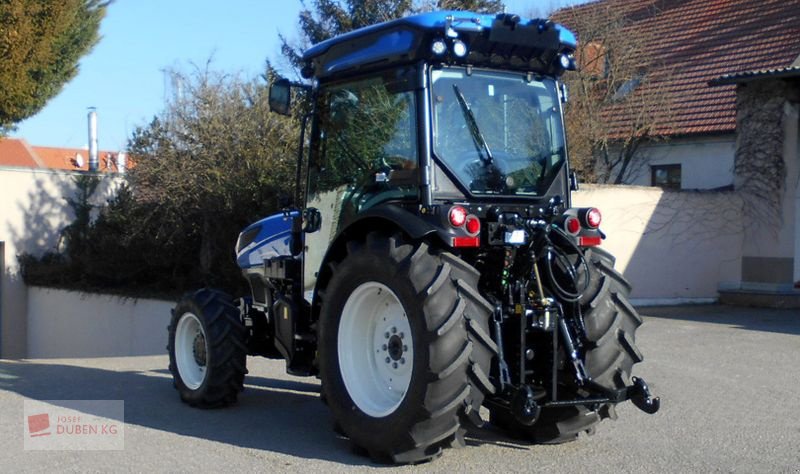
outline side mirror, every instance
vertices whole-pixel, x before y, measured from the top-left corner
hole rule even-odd
[[[291,114],[291,82],[286,79],[280,79],[270,84],[269,95],[269,104],[271,111],[287,116]]]
[[[318,231],[321,227],[322,219],[321,214],[318,209],[312,207],[304,209],[302,213],[302,228],[303,232],[308,233],[312,233]]]

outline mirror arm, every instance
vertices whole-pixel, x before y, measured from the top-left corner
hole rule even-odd
[[[301,203],[301,192],[302,170],[304,159],[305,138],[308,121],[313,116],[313,110],[303,115],[301,123],[300,140],[298,149],[296,169],[295,186],[295,200],[297,206]]]

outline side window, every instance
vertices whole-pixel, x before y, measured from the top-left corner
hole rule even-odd
[[[339,212],[357,213],[387,200],[417,198],[417,162],[416,112],[414,92],[393,92],[382,79],[371,79],[328,88],[323,94],[319,108],[319,142],[309,164],[309,199],[318,199],[327,194],[341,206]]]

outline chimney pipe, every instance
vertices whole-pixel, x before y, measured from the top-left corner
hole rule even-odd
[[[117,156],[117,171],[122,174],[124,174],[126,170],[127,160],[127,158],[125,152],[119,152]]]
[[[96,108],[90,106],[88,116],[89,153],[88,168],[89,172],[97,172],[99,164],[98,155],[98,143],[97,120]]]

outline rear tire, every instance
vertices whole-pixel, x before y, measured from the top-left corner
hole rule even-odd
[[[635,344],[635,332],[642,322],[641,318],[628,300],[632,285],[614,268],[614,257],[603,249],[591,248],[585,252],[591,278],[587,289],[580,300],[589,344],[585,353],[584,364],[593,381],[610,390],[621,389],[628,385],[633,366],[644,359]],[[513,436],[537,443],[556,444],[575,440],[581,432],[593,432],[595,425],[605,418],[616,419],[614,404],[605,404],[594,410],[581,406],[550,408],[543,408],[540,417],[533,426],[525,426],[518,422],[509,411],[502,408],[491,408],[491,423],[508,431]],[[576,386],[567,391],[559,390],[560,395],[575,397],[585,396]]]
[[[333,276],[324,292],[320,325],[320,374],[327,402],[337,425],[355,445],[376,460],[398,463],[420,462],[438,456],[444,446],[463,444],[462,416],[480,407],[486,390],[493,390],[487,376],[496,347],[488,336],[488,323],[491,307],[476,291],[479,273],[454,255],[436,250],[423,243],[411,244],[398,235],[390,237],[372,232],[364,242],[349,242],[345,258],[333,268]]]
[[[239,311],[229,296],[215,290],[203,289],[183,297],[174,309],[169,329],[168,349],[170,360],[169,369],[173,376],[174,385],[183,401],[195,407],[210,408],[228,405],[236,401],[238,394],[242,390],[246,367],[245,329],[239,318]]]

